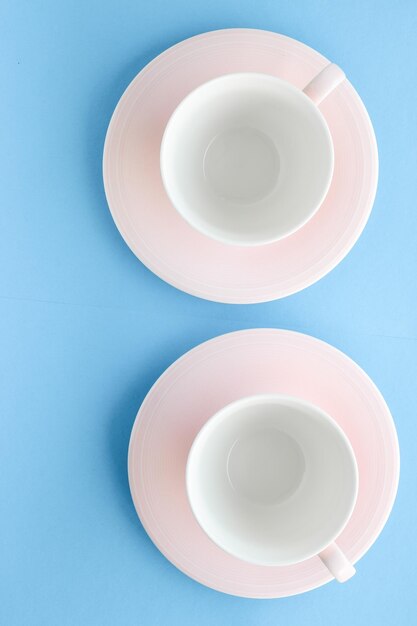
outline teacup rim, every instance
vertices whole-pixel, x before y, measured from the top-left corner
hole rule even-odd
[[[174,210],[195,230],[208,238],[229,246],[251,248],[272,244],[285,239],[302,229],[317,213],[322,205],[329,191],[334,175],[335,158],[333,138],[326,120],[318,105],[308,96],[304,93],[303,89],[284,79],[266,72],[244,72],[229,72],[205,81],[190,91],[177,105],[172,112],[165,126],[160,145],[159,156],[159,166],[163,188]],[[280,235],[273,235],[254,240],[244,239],[237,241],[217,233],[211,235],[190,218],[187,213],[179,208],[173,200],[169,188],[164,157],[165,148],[167,144],[167,137],[178,113],[201,89],[206,88],[216,83],[220,83],[238,77],[244,79],[249,77],[280,84],[302,99],[319,120],[323,131],[326,136],[329,152],[329,165],[326,184],[319,199],[312,210],[297,224]]]
[[[359,489],[359,469],[353,448],[345,432],[329,413],[313,403],[302,398],[288,394],[266,393],[261,393],[242,397],[223,406],[207,419],[194,438],[188,452],[185,471],[185,486],[188,504],[195,519],[201,529],[212,542],[224,552],[247,563],[269,567],[286,566],[302,562],[317,555],[335,541],[340,535],[348,523],[356,506]],[[240,405],[265,403],[269,401],[292,402],[297,405],[313,411],[320,415],[336,430],[343,441],[351,459],[354,477],[354,488],[348,513],[345,519],[333,533],[332,537],[312,552],[308,552],[302,559],[292,560],[286,560],[279,563],[251,559],[249,560],[228,549],[228,547],[217,540],[203,527],[194,508],[190,493],[190,472],[191,458],[201,438],[212,423],[221,417],[225,413]]]

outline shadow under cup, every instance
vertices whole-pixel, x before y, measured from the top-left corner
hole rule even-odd
[[[206,235],[226,243],[238,245],[258,245],[275,241],[297,230],[317,211],[328,190],[333,172],[333,145],[327,125],[316,104],[303,92],[287,82],[271,76],[253,73],[227,75],[205,83],[187,96],[175,110],[166,127],[161,148],[161,172],[165,188],[175,208],[195,228]]]
[[[358,481],[356,461],[350,444],[340,427],[326,414],[316,407],[295,398],[280,396],[256,396],[240,400],[224,408],[208,421],[197,436],[190,451],[187,466],[187,492],[194,515],[205,532],[222,549],[243,560],[262,565],[287,565],[299,562],[319,553],[336,539],[349,519],[356,501]]]

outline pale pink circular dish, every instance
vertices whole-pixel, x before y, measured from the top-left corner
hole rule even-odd
[[[377,388],[361,368],[339,350],[313,337],[289,331],[272,329],[257,329],[230,333],[205,342],[187,353],[168,368],[151,389],[141,407],[133,428],[129,447],[128,466],[130,488],[137,512],[144,527],[155,544],[170,561],[186,574],[203,584],[226,593],[255,598],[277,598],[305,592],[327,583],[332,577],[319,558],[314,557],[296,565],[281,567],[258,566],[244,562],[224,552],[208,538],[195,519],[187,499],[185,483],[185,471],[188,452],[196,435],[206,421],[223,406],[244,396],[268,393],[278,393],[299,397],[317,405],[334,418],[348,436],[354,450],[359,470],[359,495],[353,514],[337,541],[351,563],[357,562],[371,546],[380,534],[391,511],[397,490],[399,474],[399,451],[396,431],[389,409]]]
[[[103,161],[104,185],[109,206],[116,225],[129,247],[146,266],[165,281],[188,293],[211,300],[230,303],[252,303],[273,300],[296,292],[314,283],[337,265],[350,250],[363,230],[373,205],[378,177],[378,158],[374,132],[364,105],[348,80],[343,81],[320,105],[333,139],[335,158],[334,174],[330,190],[316,215],[296,233],[272,244],[250,248],[232,246],[215,241],[194,230],[177,212],[171,204],[163,187],[160,171],[160,144],[166,124],[177,105],[192,90],[210,79],[233,72],[261,72],[282,78],[302,88],[330,62],[322,54],[295,40],[272,32],[250,29],[227,29],[206,33],[183,41],[158,56],[141,71],[125,91],[115,110],[107,132]]]

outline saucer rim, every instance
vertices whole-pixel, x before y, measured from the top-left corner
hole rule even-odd
[[[354,556],[347,555],[353,565],[365,555],[379,537],[391,513],[397,495],[400,471],[400,449],[395,424],[389,409],[381,393],[369,376],[356,362],[340,350],[325,341],[297,331],[269,328],[256,328],[236,331],[220,335],[198,345],[185,353],[170,365],[154,383],[144,399],[134,422],[129,443],[127,463],[129,485],[135,509],[144,528],[155,545],[172,564],[189,577],[204,585],[221,592],[242,597],[265,599],[287,597],[315,589],[333,580],[329,571],[321,572],[319,581],[305,583],[301,582],[297,589],[285,590],[274,588],[273,584],[262,584],[255,581],[233,583],[229,580],[208,581],[195,563],[181,562],[181,553],[168,542],[164,546],[157,534],[160,530],[157,519],[144,510],[150,505],[141,493],[142,489],[140,485],[143,476],[135,475],[134,468],[141,453],[141,445],[139,433],[142,421],[148,410],[148,404],[157,397],[159,402],[162,398],[182,375],[181,371],[187,363],[186,373],[191,370],[190,363],[194,366],[197,358],[199,363],[214,354],[221,353],[239,346],[262,345],[267,342],[276,341],[276,347],[287,341],[293,341],[295,346],[307,350],[314,349],[319,357],[322,351],[332,366],[344,371],[347,380],[364,383],[370,397],[377,401],[381,409],[381,417],[385,432],[383,438],[385,459],[389,458],[390,463],[394,469],[388,481],[384,481],[384,505],[372,534]],[[267,566],[255,566],[263,570],[272,569],[280,570],[288,567],[290,583],[293,578],[293,566],[285,566],[274,568]],[[307,560],[305,568],[308,575],[315,568]],[[242,561],[235,557],[231,557],[238,567]],[[178,369],[178,374],[173,383],[170,379]],[[168,385],[163,395],[160,394],[160,388],[164,389]],[[199,524],[191,512],[195,525]],[[354,442],[350,442],[356,455]],[[350,526],[351,518],[343,532]]]
[[[299,41],[272,31],[247,28],[231,28],[205,32],[179,42],[156,57],[141,70],[124,91],[112,115],[105,138],[103,156],[103,182],[108,205],[114,221],[121,235],[132,252],[150,271],[169,284],[188,294],[215,302],[234,304],[246,304],[268,302],[294,294],[315,283],[335,268],[346,256],[354,246],[364,229],[371,213],[377,190],[379,164],[376,138],[368,113],[361,99],[347,79],[337,88],[344,91],[354,125],[361,124],[365,131],[358,137],[355,145],[359,153],[369,152],[366,159],[368,174],[360,189],[360,198],[351,213],[358,212],[348,237],[340,243],[340,236],[334,245],[319,255],[313,265],[303,269],[296,274],[280,278],[277,283],[271,280],[266,284],[261,280],[256,284],[245,286],[238,284],[226,286],[210,280],[205,282],[197,277],[187,275],[179,269],[173,267],[145,242],[128,221],[113,193],[115,187],[112,155],[118,144],[117,136],[118,132],[117,126],[123,122],[119,114],[129,97],[149,72],[153,72],[156,67],[166,65],[170,57],[181,59],[181,50],[191,56],[201,46],[213,48],[227,45],[231,37],[239,39],[250,36],[270,47],[273,55],[273,46],[289,46],[297,49],[298,55],[308,66],[314,65],[316,74],[330,62],[323,55]],[[293,235],[280,241],[288,240],[302,231],[306,224]],[[267,248],[281,242],[260,247]]]

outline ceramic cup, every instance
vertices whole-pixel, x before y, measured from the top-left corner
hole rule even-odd
[[[189,452],[186,471],[186,488],[192,511],[203,530],[220,548],[244,561],[267,566],[283,566],[297,563],[318,555],[336,579],[342,582],[351,577],[356,571],[335,542],[349,520],[356,502],[358,487],[358,470],[353,450],[345,434],[332,418],[316,406],[296,398],[277,395],[261,395],[242,399],[223,408],[207,421],[196,437]]]
[[[174,207],[194,228],[208,236],[224,243],[244,246],[259,245],[274,242],[296,231],[312,217],[326,196],[332,178],[334,159],[332,139],[327,124],[317,105],[345,78],[343,72],[333,63],[323,70],[302,90],[285,81],[266,74],[250,73],[229,74],[207,82],[190,93],[178,106],[168,122],[161,145],[160,162],[162,179],[167,193]]]

